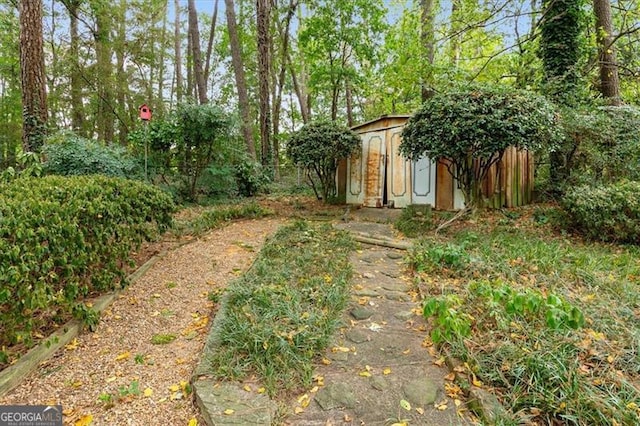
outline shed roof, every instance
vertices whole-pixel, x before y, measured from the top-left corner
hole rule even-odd
[[[375,128],[380,130],[386,128],[393,127],[404,124],[412,115],[404,114],[386,115],[386,114],[377,118],[351,127],[351,131],[360,132]]]

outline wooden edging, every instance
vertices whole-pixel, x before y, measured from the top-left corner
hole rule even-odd
[[[30,373],[37,368],[39,364],[48,358],[54,353],[80,334],[84,327],[81,321],[75,320],[71,320],[21,357],[14,363],[0,372],[0,398],[17,386]],[[127,277],[129,284],[132,284],[144,275],[150,268],[167,254],[166,250],[151,258],[133,273]],[[119,294],[121,290],[117,290],[108,294],[99,297],[93,301],[93,309],[98,312],[101,312],[109,306],[116,298]]]

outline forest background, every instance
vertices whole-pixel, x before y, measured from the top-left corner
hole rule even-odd
[[[640,3],[636,0],[439,0],[260,0],[190,1],[178,0],[69,0],[31,1],[1,0],[0,13],[0,170],[20,166],[22,152],[44,151],[48,158],[82,156],[105,146],[139,162],[147,145],[152,176],[158,182],[171,183],[170,173],[186,176],[177,192],[194,199],[199,193],[238,192],[238,172],[250,181],[258,168],[271,179],[277,179],[285,158],[281,153],[289,135],[307,121],[326,118],[352,125],[386,114],[413,114],[428,95],[467,83],[490,83],[542,93],[561,105],[592,111],[603,105],[637,105],[640,101]],[[209,139],[198,155],[175,127],[193,123],[191,141]],[[573,116],[573,128],[598,130],[593,117]],[[154,113],[148,129],[139,118],[138,107],[148,104]],[[210,135],[197,134],[197,128],[212,128]],[[577,142],[563,152],[575,155]],[[70,140],[75,144],[65,151],[59,148]],[[208,105],[204,110],[180,105]]]

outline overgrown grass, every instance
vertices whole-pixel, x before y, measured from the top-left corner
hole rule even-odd
[[[205,232],[219,227],[226,222],[236,219],[247,218],[260,218],[273,215],[274,212],[261,206],[255,202],[246,203],[218,205],[210,206],[190,214],[185,214],[184,217],[178,217],[174,223],[174,232],[178,235],[199,235]]]
[[[640,251],[638,247],[587,243],[566,234],[554,233],[550,224],[526,209],[510,216],[488,213],[449,231],[447,236],[425,238],[409,256],[409,262],[416,271],[417,282],[426,298],[425,312],[433,320],[434,340],[445,341],[453,355],[468,362],[481,380],[498,394],[510,414],[501,424],[521,424],[532,421],[537,424],[618,425],[640,424],[640,291]]]
[[[230,285],[223,297],[221,310],[213,330],[216,347],[210,358],[212,374],[220,378],[240,379],[256,373],[261,379],[269,394],[310,386],[312,379],[312,361],[326,346],[339,323],[339,319],[348,299],[351,270],[348,257],[354,243],[345,233],[335,230],[331,226],[298,221],[281,229],[264,246],[252,268],[239,279]]]

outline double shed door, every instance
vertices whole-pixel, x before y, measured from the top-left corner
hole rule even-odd
[[[348,163],[348,173],[347,204],[358,204],[368,207],[382,207],[386,205],[401,208],[411,204],[411,163],[400,155],[399,148],[401,138],[402,126],[398,126],[380,130],[361,133],[362,150],[360,156],[352,156]]]

